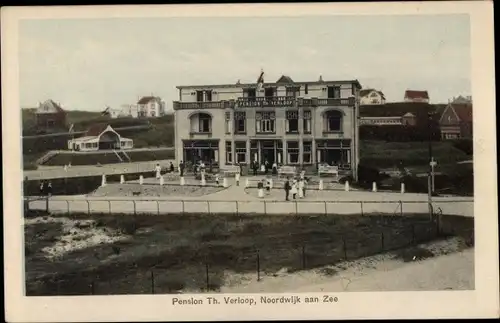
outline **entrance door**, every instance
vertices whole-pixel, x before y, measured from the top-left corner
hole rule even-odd
[[[267,162],[271,165],[275,162],[276,150],[276,142],[273,140],[265,140],[267,141],[262,141],[260,142],[261,146],[261,159],[260,164],[264,163],[267,159]]]

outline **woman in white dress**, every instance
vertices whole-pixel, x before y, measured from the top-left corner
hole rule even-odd
[[[299,198],[303,198],[304,196],[304,181],[301,177],[301,179],[299,179],[298,184],[298,192]]]
[[[292,195],[293,199],[296,199],[296,195],[298,191],[297,186],[297,181],[295,178],[292,183],[291,191],[290,192]]]

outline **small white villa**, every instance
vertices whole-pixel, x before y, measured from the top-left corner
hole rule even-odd
[[[111,126],[98,124],[89,128],[84,136],[68,140],[68,149],[78,151],[93,151],[115,149],[129,149],[133,148],[133,140],[128,138],[121,137]]]

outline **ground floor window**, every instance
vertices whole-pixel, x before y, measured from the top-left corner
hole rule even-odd
[[[312,142],[308,142],[304,141],[303,144],[303,164],[308,164],[312,163]]]
[[[218,141],[214,140],[196,140],[194,141],[184,141],[183,145],[183,160],[186,162],[190,162],[195,163],[202,160],[206,164],[217,163],[219,158]]]
[[[246,142],[242,141],[243,142],[235,142],[235,148],[236,162],[239,163],[245,163],[246,161]]]
[[[226,162],[227,164],[231,164],[232,162],[232,142],[230,141],[226,141],[225,145],[226,157]]]
[[[331,166],[338,166],[341,168],[350,168],[351,158],[350,159],[351,149],[351,140],[347,139],[348,140],[328,140],[318,141],[316,149],[317,153],[317,163],[321,164],[325,163]]]
[[[288,163],[293,164],[299,163],[299,143],[295,141],[291,141],[287,142],[287,153]]]

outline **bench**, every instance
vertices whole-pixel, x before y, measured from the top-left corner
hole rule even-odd
[[[333,175],[338,178],[339,174],[339,170],[338,166],[332,166],[324,164],[323,165],[319,165],[318,170],[318,175],[321,176],[321,174],[332,175]]]
[[[294,166],[283,166],[278,169],[278,175],[279,177],[283,177],[288,175],[290,176],[294,176],[296,173],[296,167]]]

